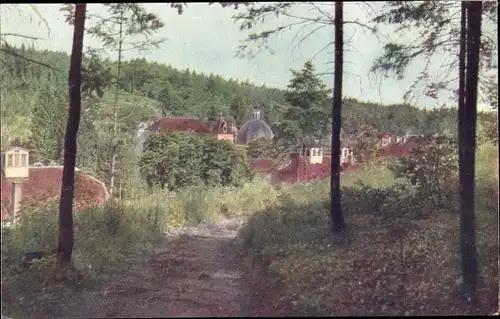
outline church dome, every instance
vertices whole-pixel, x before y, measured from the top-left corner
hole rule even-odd
[[[259,119],[253,119],[244,123],[241,127],[238,133],[236,143],[245,145],[249,143],[254,140],[261,138],[273,138],[273,132],[267,123]]]

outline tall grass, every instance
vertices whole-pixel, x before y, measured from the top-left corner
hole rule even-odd
[[[498,147],[486,144],[478,148],[476,190],[477,242],[479,259],[480,281],[478,292],[480,303],[477,309],[466,308],[467,302],[459,297],[461,286],[458,203],[452,203],[444,208],[436,208],[412,186],[394,178],[388,168],[372,166],[365,170],[342,173],[342,205],[349,231],[340,235],[331,235],[329,228],[329,213],[328,182],[323,181],[306,185],[296,185],[282,191],[276,204],[252,215],[240,233],[240,244],[249,252],[248,257],[257,261],[271,283],[278,283],[280,294],[275,296],[280,303],[288,303],[289,315],[399,315],[456,314],[468,312],[487,313],[497,305],[498,285]],[[452,190],[457,185],[449,185]]]
[[[24,315],[25,304],[27,300],[36,301],[39,305],[51,302],[55,305],[62,295],[70,289],[90,287],[108,277],[122,273],[136,260],[144,259],[149,249],[143,249],[152,244],[155,238],[169,229],[192,225],[221,218],[249,214],[277,202],[278,194],[269,184],[251,183],[239,188],[220,188],[208,189],[201,187],[195,187],[176,193],[158,191],[149,195],[139,190],[134,193],[143,195],[133,200],[110,201],[106,205],[74,213],[74,229],[75,241],[73,253],[73,264],[77,272],[70,276],[65,276],[63,281],[53,282],[55,261],[55,256],[51,256],[33,264],[27,269],[22,267],[22,259],[25,252],[48,251],[56,247],[58,232],[58,202],[35,203],[25,206],[21,212],[21,218],[15,227],[2,228],[2,306],[11,313]]]
[[[157,192],[134,200],[112,201],[103,206],[81,211],[74,214],[75,247],[74,252],[74,261],[76,266],[85,269],[90,267],[94,270],[112,269],[111,265],[118,265],[141,246],[157,234],[161,233],[168,229],[194,225],[206,221],[212,221],[220,218],[248,214],[264,208],[277,200],[278,194],[270,185],[261,183],[249,183],[240,188],[215,188],[193,187],[176,193],[166,192]],[[14,228],[2,228],[2,261],[6,263],[1,272],[17,269],[24,253],[32,251],[48,251],[56,246],[58,233],[58,202],[48,202],[46,203],[36,203],[26,205],[21,213],[21,219]]]

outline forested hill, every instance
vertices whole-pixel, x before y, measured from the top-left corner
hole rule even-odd
[[[113,83],[119,83],[118,109],[122,146],[132,143],[135,130],[139,121],[166,114],[195,117],[204,120],[221,114],[234,116],[239,124],[251,117],[253,107],[263,109],[264,119],[270,123],[280,121],[287,106],[283,90],[267,88],[232,79],[224,79],[219,76],[199,73],[194,70],[177,70],[168,65],[147,61],[143,58],[123,62],[119,81],[109,80],[103,96],[84,100],[79,145],[79,166],[107,165],[101,151],[109,147],[109,133],[112,128],[112,119],[115,89]],[[21,47],[14,50],[19,56],[2,53],[0,57],[1,87],[2,148],[17,138],[29,146],[35,159],[60,160],[64,132],[67,100],[67,72],[70,57],[65,53]],[[425,111],[408,105],[396,105],[384,106],[373,103],[361,102],[354,99],[346,99],[343,109],[343,129],[349,134],[364,126],[370,126],[380,130],[400,134],[407,132],[416,133],[428,133],[447,131],[452,133],[456,131],[456,110]],[[87,57],[84,62],[87,70],[109,70],[108,74],[116,74],[117,63],[107,60],[91,59]]]

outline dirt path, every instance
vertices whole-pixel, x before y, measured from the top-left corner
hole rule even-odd
[[[106,285],[99,291],[87,292],[72,302],[62,305],[58,312],[58,317],[146,317],[227,316],[256,316],[254,300],[240,269],[242,263],[233,244],[233,240],[242,223],[241,219],[229,219],[220,222],[178,231],[175,237],[168,236],[153,243],[151,250],[151,257],[131,269],[112,285]]]

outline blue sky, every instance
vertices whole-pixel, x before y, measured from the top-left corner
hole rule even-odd
[[[332,47],[317,54],[333,37],[333,28],[329,27],[318,31],[297,47],[297,40],[309,30],[290,30],[269,41],[273,54],[263,50],[252,59],[235,57],[237,47],[246,37],[248,33],[241,31],[232,18],[236,11],[216,5],[190,3],[184,13],[179,15],[165,3],[145,4],[150,11],[159,15],[166,26],[156,35],[167,39],[160,48],[141,54],[130,52],[127,57],[136,56],[168,64],[180,69],[189,68],[198,72],[219,74],[226,78],[235,78],[273,87],[285,88],[291,76],[290,69],[300,69],[307,60],[315,55],[314,63],[319,71],[326,71],[330,66],[329,62],[333,60]],[[402,102],[404,93],[421,70],[423,61],[418,61],[407,70],[404,80],[399,81],[394,78],[385,79],[381,82],[376,76],[370,76],[368,72],[374,60],[382,51],[380,42],[375,36],[358,28],[346,27],[345,38],[349,40],[350,45],[345,55],[344,95],[362,100],[380,102],[386,104]],[[34,5],[47,23],[43,22],[30,5],[1,5],[1,33],[13,32],[41,38],[35,42],[36,47],[69,52],[71,48],[72,28],[65,23],[63,15],[59,10],[60,5],[52,4]],[[368,20],[367,13],[358,4],[345,2],[345,20],[357,20],[364,22]],[[424,96],[421,92],[417,92],[412,100],[412,104],[421,107],[432,107],[449,101],[449,96],[441,96],[438,101]],[[298,15],[308,16],[316,14],[305,7],[299,7],[294,11]],[[287,22],[274,19],[258,27],[263,29]],[[99,42],[87,36],[84,46],[99,46]],[[90,4],[89,12],[104,12],[99,4]],[[437,56],[431,69],[435,72],[444,58]],[[322,76],[326,84],[332,87],[333,75]],[[20,44],[21,40],[8,38],[11,43]],[[333,10],[324,2],[324,8]],[[412,34],[408,34],[406,40],[411,40]],[[390,35],[390,30],[380,30]],[[29,44],[33,40],[22,40]]]

